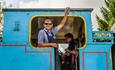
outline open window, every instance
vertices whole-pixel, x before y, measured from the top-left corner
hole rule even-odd
[[[82,18],[78,16],[69,16],[64,27],[56,34],[56,39],[58,43],[65,43],[65,39],[64,35],[67,33],[72,33],[73,35],[75,40],[78,40],[81,45],[80,47],[83,47],[85,45],[86,41],[86,34],[85,30],[86,30],[85,24],[85,20]],[[33,47],[37,47],[38,40],[38,36],[39,30],[43,28],[43,25],[42,24],[46,18],[50,18],[53,19],[53,25],[54,27],[58,25],[58,23],[60,23],[63,17],[64,16],[35,16],[31,18],[30,25],[30,43]]]

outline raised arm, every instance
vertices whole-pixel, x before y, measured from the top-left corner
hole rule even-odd
[[[65,12],[64,16],[62,20],[59,24],[59,25],[56,26],[56,27],[58,31],[65,25],[69,12],[70,8],[68,6],[65,10]]]

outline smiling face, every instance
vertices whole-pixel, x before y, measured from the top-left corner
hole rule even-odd
[[[49,31],[52,29],[53,25],[52,21],[50,19],[46,19],[44,22],[43,27],[44,25],[44,29],[45,28]]]

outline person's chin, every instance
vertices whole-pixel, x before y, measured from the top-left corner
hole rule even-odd
[[[51,28],[47,28],[47,30],[51,30]]]

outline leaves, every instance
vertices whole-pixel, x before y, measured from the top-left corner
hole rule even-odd
[[[99,26],[98,30],[102,31],[106,31],[110,28],[108,28],[109,26],[107,22],[101,19],[96,15],[96,18]]]
[[[104,19],[99,18],[99,16],[97,14],[96,17],[99,27],[98,28],[98,30],[103,31],[101,30],[106,31],[107,31],[111,29],[112,26],[115,22],[115,0],[105,0],[105,1],[107,8],[103,7],[101,8],[101,12],[103,16]]]

